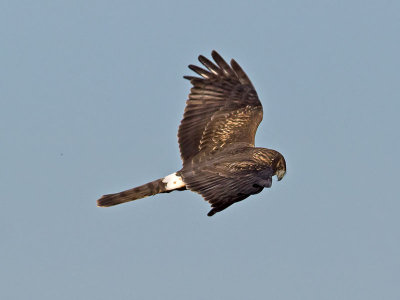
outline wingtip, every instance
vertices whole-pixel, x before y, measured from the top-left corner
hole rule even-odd
[[[198,59],[201,63],[204,60],[208,60],[208,58],[201,54],[198,57]],[[216,50],[212,50],[211,52],[211,56],[213,57],[216,56],[220,56],[218,52]]]
[[[216,212],[215,208],[214,208],[210,210],[207,215],[209,217],[213,216],[217,211]]]
[[[242,84],[248,84],[252,86],[252,84],[250,80],[247,75],[238,63],[233,59],[231,59],[230,64],[232,68],[236,74],[238,78]]]
[[[244,73],[243,69],[241,67],[237,62],[235,59],[231,59],[230,64],[234,71],[237,72]]]
[[[221,55],[215,50],[212,50],[211,55],[214,60],[215,61],[221,59],[223,59]]]

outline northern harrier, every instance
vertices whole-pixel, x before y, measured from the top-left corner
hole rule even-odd
[[[181,170],[162,178],[132,189],[118,193],[105,195],[98,200],[98,206],[106,207],[131,201],[160,193],[166,193],[176,190],[190,190],[198,193],[213,206],[207,216],[211,216],[235,203],[260,192],[264,189],[272,186],[272,176],[276,175],[278,180],[282,179],[286,172],[286,165],[284,157],[278,151],[254,146],[256,130],[263,117],[262,107],[252,83],[237,62],[232,59],[230,65],[215,51],[211,51],[215,63],[201,55],[197,58],[207,69],[189,64],[189,68],[202,77],[184,76],[193,85],[191,89],[182,120],[178,132],[178,140],[183,166]]]

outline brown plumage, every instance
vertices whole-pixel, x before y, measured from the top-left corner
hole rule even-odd
[[[215,63],[200,54],[199,59],[206,69],[193,65],[189,65],[190,69],[202,77],[184,76],[193,85],[186,104],[185,112],[178,131],[178,139],[183,166],[180,171],[150,183],[120,193],[105,195],[98,200],[98,206],[110,206],[146,197],[155,194],[188,189],[198,193],[212,205],[212,210],[207,214],[210,216],[247,197],[271,186],[272,182],[272,176],[276,175],[280,181],[286,173],[286,164],[282,155],[275,150],[254,147],[256,131],[263,117],[263,109],[253,85],[241,67],[232,59],[230,66],[216,51],[212,51],[212,57]]]

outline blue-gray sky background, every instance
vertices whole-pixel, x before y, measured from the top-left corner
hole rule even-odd
[[[0,145],[1,168],[0,173],[1,206],[0,215],[0,299],[268,299],[400,299],[399,139],[400,5],[397,1],[126,1],[2,1],[0,5]],[[103,194],[120,191],[172,173],[181,167],[176,135],[190,86],[181,76],[191,74],[186,65],[196,63],[198,54],[209,56],[212,49],[217,49],[227,60],[235,57],[253,81],[264,107],[264,118],[256,138],[257,145],[277,149],[286,156],[288,172],[283,181],[273,183],[272,187],[210,218],[206,216],[210,206],[198,195],[187,191],[161,195],[112,208],[97,208],[95,200]]]

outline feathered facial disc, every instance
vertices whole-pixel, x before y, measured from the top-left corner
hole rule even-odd
[[[276,159],[275,174],[273,175],[276,175],[279,182],[285,175],[286,173],[286,163],[284,157],[280,154],[279,154]]]

